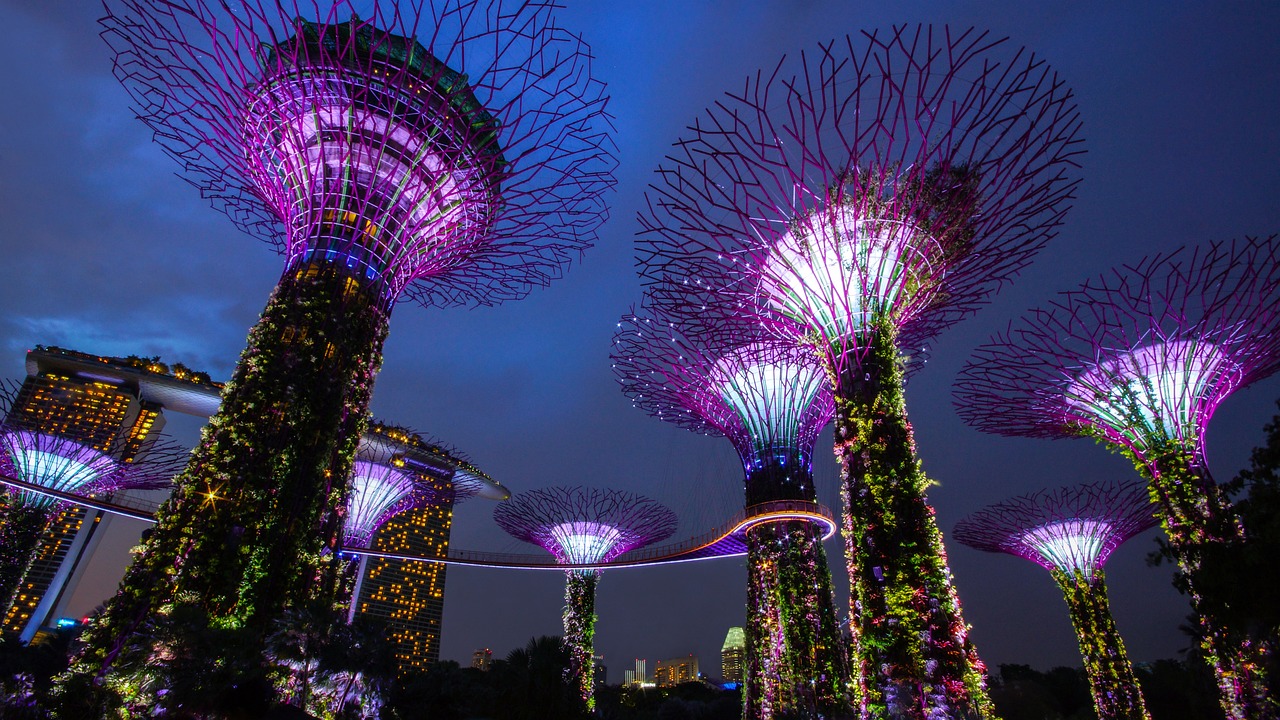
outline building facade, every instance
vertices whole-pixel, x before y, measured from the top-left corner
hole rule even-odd
[[[722,657],[721,668],[722,678],[725,683],[732,683],[741,684],[744,680],[745,636],[743,627],[730,627],[721,650]]]
[[[658,687],[672,687],[683,683],[696,681],[700,680],[699,663],[697,656],[690,655],[686,657],[657,661],[654,673],[654,681]]]
[[[138,456],[164,425],[161,404],[143,398],[138,385],[118,377],[75,368],[75,359],[90,365],[124,360],[103,358],[52,348],[38,348],[27,354],[27,375],[4,421],[10,425],[41,433],[65,437],[104,452],[115,452],[120,460],[129,461]],[[69,505],[56,515],[41,537],[34,562],[23,579],[11,606],[5,608],[0,630],[17,633],[22,641],[30,641],[36,633],[56,620],[63,601],[70,593],[80,561],[92,551],[104,514]],[[138,360],[144,366],[155,361]]]

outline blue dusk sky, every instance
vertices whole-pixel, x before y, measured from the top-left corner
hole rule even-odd
[[[1280,3],[1156,3],[980,1],[918,2],[667,0],[565,0],[560,22],[593,46],[596,73],[608,85],[620,166],[599,242],[560,280],[518,302],[471,311],[397,307],[372,405],[375,416],[422,431],[460,449],[514,492],[563,483],[630,489],[666,503],[683,518],[677,538],[703,533],[741,507],[741,469],[726,440],[693,435],[633,410],[612,375],[608,356],[615,323],[642,295],[632,261],[636,216],[657,165],[699,112],[756,70],[835,37],[908,22],[987,29],[1044,57],[1077,94],[1086,145],[1078,197],[1058,237],[989,305],[933,342],[931,361],[908,385],[908,405],[942,529],[987,504],[1043,488],[1135,474],[1124,459],[1089,441],[1047,441],[986,436],[961,424],[951,405],[951,384],[973,348],[1027,309],[1116,265],[1192,243],[1280,231]],[[0,376],[20,379],[26,349],[45,343],[102,354],[158,355],[227,378],[282,267],[280,258],[206,205],[134,118],[97,29],[101,7],[89,1],[0,0],[0,222],[5,270],[0,288]],[[658,660],[696,653],[706,671],[719,674],[719,649],[728,627],[744,622],[746,573],[741,559],[605,572],[599,587],[597,645],[616,683],[635,657]],[[949,558],[978,650],[987,664],[1079,665],[1079,656],[1064,605],[1047,572],[1030,562],[949,544]],[[441,657],[467,663],[474,648],[489,647],[500,657],[535,635],[560,633],[561,573],[459,567],[448,570]],[[1121,548],[1107,565],[1113,610],[1134,661],[1175,657],[1189,642],[1178,628],[1190,608],[1170,586],[1170,569],[1146,566],[1152,531]],[[1210,467],[1224,481],[1244,466],[1280,396],[1280,378],[1239,391],[1219,408],[1207,439]],[[142,524],[115,520],[72,600],[71,613],[86,613],[111,593]],[[456,548],[526,552],[491,521],[492,503],[473,499],[456,511],[453,544]],[[819,441],[817,479],[826,503],[838,509],[829,432]],[[847,595],[840,545],[827,544],[842,609]],[[175,416],[169,427],[190,442],[198,423]]]

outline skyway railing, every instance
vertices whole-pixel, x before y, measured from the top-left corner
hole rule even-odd
[[[822,527],[824,540],[834,534],[837,526],[831,510],[817,503],[783,499],[754,505],[735,514],[729,521],[715,529],[682,541],[633,550],[606,563],[586,564],[561,564],[551,554],[509,553],[451,549],[446,557],[382,551],[371,548],[345,547],[340,553],[390,559],[486,567],[558,570],[586,570],[653,565],[741,555],[746,553],[746,530],[761,524],[799,520],[813,522]],[[0,475],[0,483],[19,490],[31,491],[65,502],[153,523],[160,502],[123,495],[109,500],[44,488],[7,475]]]

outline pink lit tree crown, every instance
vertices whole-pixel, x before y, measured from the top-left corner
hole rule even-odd
[[[676,515],[665,506],[643,496],[621,491],[575,487],[551,487],[522,493],[495,507],[494,518],[499,526],[515,538],[545,548],[561,563],[580,564],[606,563],[627,552],[670,537],[677,525]]]
[[[1092,280],[1044,308],[1033,311],[980,349],[961,373],[955,391],[956,408],[967,423],[991,433],[1043,437],[1096,435],[1140,455],[1170,441],[1202,455],[1205,429],[1219,403],[1233,391],[1276,372],[1280,364],[1280,241],[1273,237],[1222,242],[1160,254]]]
[[[1015,498],[986,507],[957,523],[953,535],[957,541],[979,550],[1008,553],[1034,562],[1050,570],[1059,570],[1069,574],[1080,573],[1087,579],[1103,566],[1110,554],[1125,541],[1159,524],[1154,507],[1143,483],[1102,481],[1083,485],[1049,490]]]
[[[360,6],[367,17],[356,16],[353,2],[339,0],[326,9],[298,0],[252,0],[230,7],[215,0],[112,0],[102,33],[115,52],[116,72],[133,97],[135,109],[167,152],[182,164],[184,176],[242,229],[275,245],[292,265],[317,259],[345,264],[382,286],[391,300],[403,296],[427,305],[492,304],[518,296],[559,276],[570,261],[592,242],[605,213],[601,196],[614,182],[603,85],[591,77],[589,49],[579,39],[555,25],[550,2],[418,2],[406,9],[382,0]]]
[[[98,449],[66,436],[27,429],[19,423],[9,421],[0,426],[0,474],[49,490],[74,495],[89,496],[121,490],[150,490],[168,487],[185,461],[186,450],[167,440],[150,440],[138,458],[120,459],[125,444],[123,439],[103,449]],[[24,503],[42,507],[51,507],[59,502],[56,497],[25,489],[17,489],[17,493]]]
[[[350,476],[350,489],[344,521],[344,542],[349,545],[367,545],[380,527],[393,516],[407,510],[431,506],[451,506],[480,493],[492,480],[472,465],[461,453],[438,442],[427,440],[414,431],[377,422],[362,440]]]
[[[657,418],[700,433],[726,436],[733,444],[749,473],[769,457],[809,465],[818,433],[830,420],[834,411],[830,385],[815,355],[763,336],[749,326],[722,333],[723,343],[706,334],[684,334],[676,324],[659,316],[626,315],[614,337],[613,362],[624,393],[640,408]]]
[[[1079,121],[1072,94],[1042,60],[977,30],[907,26],[834,41],[753,76],[698,117],[659,171],[641,218],[640,259],[644,276],[655,284],[674,279],[712,290],[727,313],[756,315],[775,332],[806,342],[817,342],[838,366],[851,359],[870,325],[894,325],[902,347],[915,348],[983,302],[1053,236],[1077,184],[1073,178]]]

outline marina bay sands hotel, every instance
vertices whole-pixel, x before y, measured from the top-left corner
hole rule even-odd
[[[102,357],[58,348],[37,347],[26,355],[26,376],[5,421],[28,430],[57,434],[105,451],[109,447],[126,455],[121,461],[143,452],[164,426],[166,411],[208,418],[219,409],[221,386],[205,374],[143,358]],[[510,493],[457,454],[402,428],[374,423],[362,439],[358,455],[372,462],[393,463],[399,472],[416,473],[440,489],[438,503],[396,514],[373,535],[370,546],[378,550],[444,558],[447,554],[454,501],[468,497],[504,500]],[[367,558],[362,562],[352,612],[381,617],[397,647],[397,657],[402,669],[421,668],[438,660],[446,565],[442,564]],[[41,539],[34,563],[20,585],[13,605],[4,609],[1,630],[17,633],[25,643],[64,615],[76,583],[102,535],[104,512],[66,505]]]

